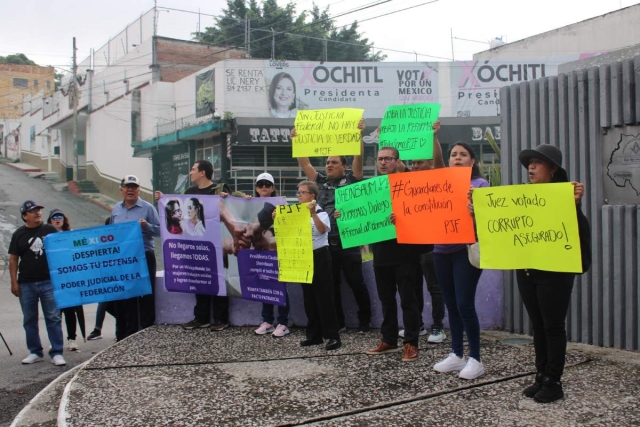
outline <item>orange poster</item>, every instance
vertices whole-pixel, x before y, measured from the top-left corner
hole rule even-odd
[[[471,167],[452,167],[433,170],[390,174],[389,181],[392,199],[392,209],[395,216],[395,223],[397,235],[397,241],[401,243],[420,244],[424,243],[435,244],[472,243],[476,241],[474,231],[473,220],[467,209],[468,200],[467,196],[471,181]]]

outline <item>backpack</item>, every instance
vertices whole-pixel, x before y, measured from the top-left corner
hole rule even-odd
[[[232,192],[229,186],[225,183],[219,183],[214,187],[210,190],[210,194],[218,195],[222,192],[224,192],[228,194],[232,194]]]

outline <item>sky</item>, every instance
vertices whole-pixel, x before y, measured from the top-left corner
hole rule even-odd
[[[321,8],[329,6],[330,15],[336,15],[367,5],[376,5],[335,19],[337,26],[350,24],[355,20],[361,21],[360,30],[380,50],[388,56],[386,61],[442,61],[471,59],[473,54],[489,48],[489,40],[500,37],[508,43],[633,5],[636,1],[624,0],[538,0],[531,2],[508,0],[432,0],[427,5],[428,0],[292,0],[298,12],[311,8],[314,1]],[[91,48],[97,49],[154,5],[153,0],[110,0],[106,2],[62,0],[47,2],[40,0],[0,0],[4,18],[0,28],[0,56],[21,52],[40,65],[52,65],[69,70],[71,62],[72,37],[77,37],[78,63],[88,57]],[[187,40],[198,27],[198,14],[164,10],[158,13],[158,35]],[[158,0],[158,6],[200,12],[200,25],[202,29],[215,23],[213,17],[204,15],[219,15],[227,1]],[[288,0],[277,0],[283,6]]]

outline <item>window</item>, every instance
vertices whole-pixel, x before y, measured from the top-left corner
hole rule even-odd
[[[45,82],[46,88],[47,91],[51,90],[51,82],[49,81],[47,81]]]
[[[29,83],[28,79],[17,78],[13,78],[13,87],[22,88],[28,88],[29,86],[28,82]]]
[[[38,80],[33,80],[33,88],[36,90],[38,90],[38,86],[39,86]]]

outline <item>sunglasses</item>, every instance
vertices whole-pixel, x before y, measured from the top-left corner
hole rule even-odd
[[[63,220],[64,218],[64,216],[59,214],[56,214],[51,217],[52,220]]]
[[[260,188],[267,187],[265,188],[269,188],[273,187],[273,183],[272,183],[268,181],[259,181],[256,183],[256,187]]]

